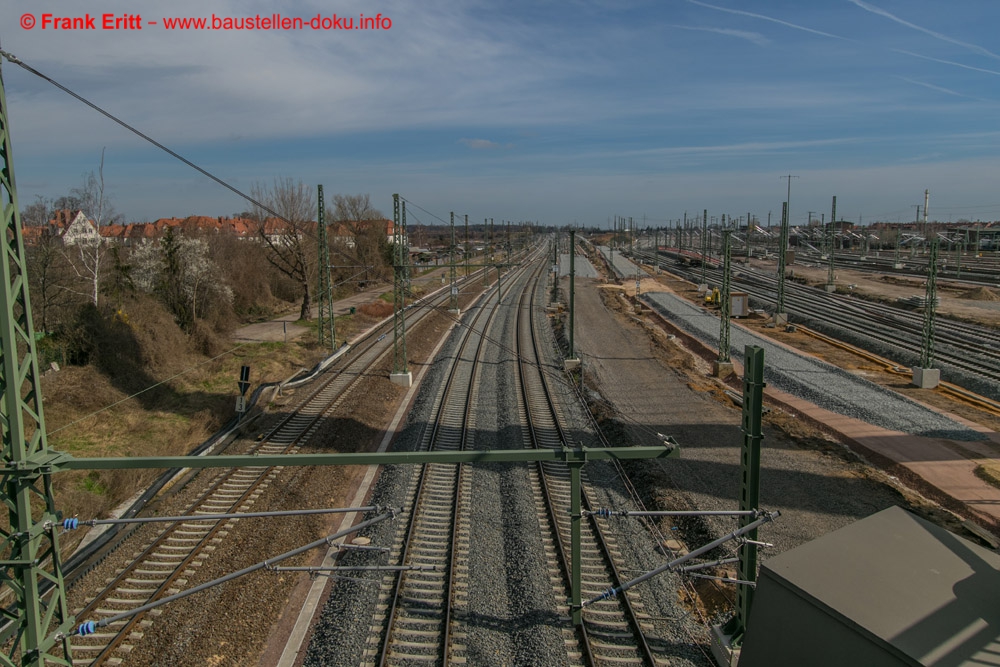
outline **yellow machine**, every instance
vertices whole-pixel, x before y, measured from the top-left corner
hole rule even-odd
[[[706,305],[719,306],[721,302],[721,294],[720,289],[716,287],[711,290],[710,292],[706,293],[705,300]]]

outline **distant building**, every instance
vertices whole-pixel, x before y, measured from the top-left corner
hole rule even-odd
[[[58,238],[63,245],[70,246],[81,244],[96,244],[101,242],[101,237],[97,225],[81,211],[60,210],[56,212],[53,218],[37,234],[46,233]]]
[[[171,228],[175,233],[191,236],[203,236],[229,233],[239,239],[260,240],[261,223],[251,219],[198,216],[189,216],[185,218],[163,218],[147,223],[110,224],[99,227],[81,211],[57,211],[52,220],[42,227],[27,227],[23,229],[23,236],[27,244],[37,243],[44,234],[55,235],[63,245],[70,246],[85,243],[110,242],[130,246],[146,243],[161,238]],[[351,248],[356,246],[355,233],[374,227],[384,234],[390,244],[393,240],[393,222],[385,218],[357,223],[335,222],[328,225],[328,237],[330,241]],[[313,221],[302,224],[298,229],[277,218],[266,218],[263,223],[263,234],[275,245],[288,245],[293,234],[300,236],[304,233],[315,235],[317,223]]]

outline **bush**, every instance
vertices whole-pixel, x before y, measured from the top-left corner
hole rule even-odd
[[[359,307],[359,311],[363,314],[370,317],[381,319],[392,315],[394,306],[390,303],[386,303],[385,301],[378,300],[363,305]]]

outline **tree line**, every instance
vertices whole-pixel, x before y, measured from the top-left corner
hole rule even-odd
[[[130,307],[138,301],[154,302],[167,311],[184,332],[225,334],[241,323],[263,320],[298,303],[300,319],[309,320],[320,268],[316,220],[317,205],[315,188],[289,178],[276,178],[271,184],[256,183],[250,194],[268,210],[257,206],[236,215],[251,222],[254,237],[248,238],[232,233],[181,231],[169,226],[161,236],[125,244],[113,240],[67,245],[48,224],[59,210],[81,211],[99,227],[123,221],[105,192],[102,169],[85,177],[81,186],[58,198],[39,197],[20,212],[24,228],[40,227],[25,245],[32,313],[36,330],[70,352],[68,362],[87,363],[87,358],[73,358],[73,349],[93,349],[92,342],[78,340],[82,321],[93,322],[96,318],[128,324]],[[360,282],[382,281],[391,276],[391,245],[384,226],[370,223],[384,217],[366,194],[335,195],[325,205],[331,230],[343,224],[349,235],[328,234],[331,278],[339,297],[357,288]],[[288,221],[275,225],[271,211]]]

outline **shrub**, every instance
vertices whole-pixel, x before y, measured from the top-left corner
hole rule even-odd
[[[393,313],[393,304],[384,302],[386,301],[377,300],[363,305],[359,307],[359,311],[363,314],[367,316],[380,319],[387,317]]]

